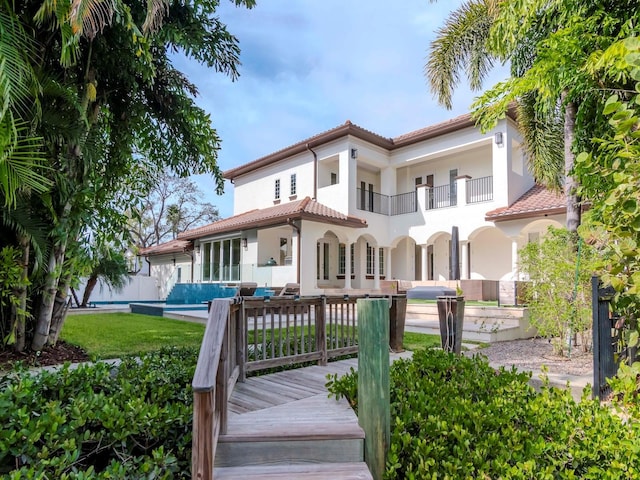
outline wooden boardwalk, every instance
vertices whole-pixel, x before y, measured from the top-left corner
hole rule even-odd
[[[364,462],[364,433],[355,414],[344,398],[339,401],[329,397],[325,386],[328,373],[342,375],[357,367],[358,358],[331,362],[326,366],[312,366],[267,375],[248,378],[245,383],[237,383],[229,401],[229,417],[227,433],[220,435],[216,452],[214,478],[219,479],[243,478],[248,479],[303,478],[316,479],[367,480],[372,478]]]

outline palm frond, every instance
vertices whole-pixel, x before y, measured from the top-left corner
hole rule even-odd
[[[164,16],[168,13],[170,4],[169,0],[147,0],[147,13],[142,29],[144,33],[156,31],[161,27]]]
[[[564,131],[563,110],[560,105],[545,105],[543,109],[539,104],[539,100],[533,92],[521,97],[517,107],[519,129],[523,138],[524,147],[527,157],[529,170],[536,180],[549,188],[560,191],[562,188],[564,176]]]
[[[29,136],[29,125],[24,122],[16,121],[11,113],[7,112],[0,122],[0,190],[5,198],[5,206],[15,206],[19,191],[33,191],[41,194],[48,189],[51,183],[41,172],[46,168],[44,164],[44,155],[41,148],[42,138]]]
[[[425,67],[425,73],[432,92],[439,103],[449,109],[453,106],[451,102],[453,90],[459,85],[462,71],[465,71],[470,87],[474,90],[479,90],[488,73],[493,66],[495,58],[487,48],[487,41],[489,37],[490,29],[497,12],[497,0],[468,0],[446,20],[445,25],[437,31],[437,37],[431,44],[427,63]]]
[[[10,107],[20,111],[27,110],[35,104],[37,108],[37,91],[38,83],[33,68],[33,63],[37,56],[33,39],[26,34],[22,26],[14,14],[8,2],[5,0],[0,2],[0,57],[0,118]]]
[[[72,0],[70,8],[69,21],[73,33],[92,39],[108,25],[111,23],[116,8],[117,0]]]

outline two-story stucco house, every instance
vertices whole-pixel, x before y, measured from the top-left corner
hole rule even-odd
[[[536,185],[528,170],[512,111],[492,131],[482,134],[468,115],[389,139],[348,122],[342,125],[223,173],[234,185],[234,216],[179,234],[178,239],[143,251],[151,263],[152,275],[158,275],[165,295],[175,282],[256,282],[261,286],[281,286],[290,282],[299,283],[302,294],[315,294],[336,289],[379,289],[381,280],[449,280],[457,269],[461,279],[515,280],[517,276],[517,251],[529,241],[537,239],[550,225],[561,226],[566,222],[564,198]],[[453,227],[457,227],[458,249],[451,249]],[[450,261],[458,256],[457,266]]]

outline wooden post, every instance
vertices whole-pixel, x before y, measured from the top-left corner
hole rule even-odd
[[[326,325],[326,297],[322,295],[321,302],[315,306],[315,326],[316,346],[316,350],[321,353],[321,357],[318,361],[318,364],[322,366],[326,366],[328,361],[327,348]]]
[[[358,413],[359,423],[365,432],[365,460],[372,474],[374,480],[382,480],[385,471],[386,457],[390,441],[390,392],[389,369],[389,304],[386,298],[379,299],[357,299],[357,308],[359,349],[358,364]]]

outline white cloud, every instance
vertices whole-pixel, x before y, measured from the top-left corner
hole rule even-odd
[[[242,49],[240,79],[235,82],[191,62],[178,59],[178,65],[199,88],[198,104],[209,112],[223,142],[218,163],[223,170],[243,164],[343,123],[346,119],[384,136],[394,136],[447,119],[467,111],[474,95],[463,87],[456,92],[453,111],[447,111],[436,103],[431,96],[423,72],[428,46],[447,14],[463,1],[457,0],[432,4],[424,0],[406,0],[394,3],[382,0],[298,0],[294,2],[282,0],[259,0],[255,9],[236,8],[232,2],[222,2],[219,9],[220,19],[239,40]],[[225,196],[209,198],[225,217],[232,214],[232,192],[227,185]],[[213,190],[211,177],[201,176],[196,179],[206,193]],[[504,70],[498,72],[487,86],[505,75]]]

